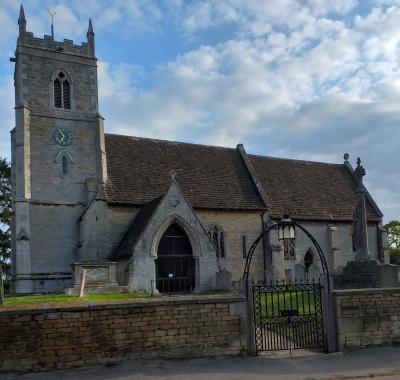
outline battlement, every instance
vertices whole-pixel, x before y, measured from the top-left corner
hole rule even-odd
[[[44,38],[35,37],[32,32],[25,32],[22,36],[20,35],[18,42],[19,45],[27,46],[32,47],[66,53],[83,56],[92,57],[92,55],[89,48],[89,44],[86,42],[82,42],[81,45],[75,45],[72,40],[64,39],[63,42],[55,41],[53,37],[48,35],[44,35]]]
[[[91,20],[90,19],[87,34],[87,42],[84,42],[80,45],[74,45],[72,40],[66,39],[62,42],[54,41],[53,24],[52,25],[52,36],[46,35],[42,38],[35,37],[32,32],[27,32],[26,27],[27,22],[25,16],[24,8],[21,3],[20,12],[18,20],[19,30],[18,45],[31,47],[53,51],[66,53],[93,58],[95,58],[94,36],[95,36]]]

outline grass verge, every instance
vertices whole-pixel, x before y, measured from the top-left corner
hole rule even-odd
[[[66,303],[73,301],[82,301],[111,300],[122,300],[138,298],[147,298],[151,296],[144,294],[118,293],[94,293],[92,294],[88,294],[81,298],[77,296],[68,295],[64,294],[48,294],[38,295],[16,296],[6,296],[5,299],[4,306],[27,305],[32,304],[55,303],[59,302]]]

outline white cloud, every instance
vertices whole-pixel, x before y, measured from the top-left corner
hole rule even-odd
[[[106,130],[111,132],[230,146],[243,141],[250,152],[299,158],[339,162],[344,152],[349,151],[355,159],[359,154],[365,163],[369,188],[389,218],[400,218],[400,171],[396,160],[400,141],[398,104],[400,100],[400,30],[397,26],[400,14],[399,2],[375,1],[369,11],[357,16],[359,2],[352,0],[317,0],[299,1],[231,0],[186,2],[179,0],[156,2],[148,0],[104,2],[100,0],[72,1],[58,4],[57,13],[67,18],[65,29],[55,29],[67,36],[83,36],[87,17],[93,17],[95,28],[112,31],[118,27],[127,38],[133,34],[159,33],[164,25],[181,30],[189,41],[197,40],[199,44],[185,45],[186,51],[170,61],[154,67],[139,67],[129,62],[113,62],[111,57],[99,63],[99,83],[100,111],[106,118]],[[216,43],[202,46],[202,32],[210,33],[228,26],[231,30]],[[28,24],[40,32],[46,16],[28,17]],[[10,88],[9,77],[0,88],[0,102]],[[141,77],[151,77],[151,85],[141,88]],[[1,107],[11,107],[6,98]],[[33,10],[40,6],[29,3]]]
[[[400,86],[397,48],[398,42],[397,32],[391,33],[391,21],[399,9],[375,10],[364,18],[355,19],[354,24],[324,17],[330,13],[345,14],[351,12],[356,4],[313,2],[314,9],[300,9],[295,28],[289,25],[289,18],[284,32],[280,31],[284,20],[272,20],[276,14],[295,5],[287,0],[267,15],[255,14],[255,7],[241,2],[241,23],[246,16],[245,8],[250,12],[248,28],[253,28],[265,15],[272,24],[265,28],[266,38],[253,37],[263,33],[237,34],[236,38],[214,46],[202,46],[185,54],[179,55],[177,59],[158,69],[156,86],[148,90],[132,89],[129,98],[132,102],[129,110],[120,108],[113,97],[109,110],[118,109],[116,122],[109,120],[110,126],[117,125],[117,129],[125,133],[184,140],[233,146],[240,141],[248,142],[249,150],[267,154],[340,162],[344,151],[363,156],[369,175],[368,180],[371,189],[381,204],[390,204],[386,210],[392,218],[399,200],[400,185],[396,179],[400,171],[392,164],[387,164],[395,157],[400,141],[398,129],[400,118],[397,108],[399,102]],[[215,26],[217,10],[206,1],[190,9],[197,9],[199,18],[186,18],[183,24],[187,31]],[[366,46],[375,37],[379,42],[374,45],[375,52],[366,54]],[[113,67],[108,65],[107,69],[113,71]],[[371,30],[377,32],[373,37]]]

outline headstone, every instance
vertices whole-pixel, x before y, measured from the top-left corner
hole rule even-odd
[[[232,274],[228,271],[225,269],[221,269],[223,270],[218,271],[216,275],[216,289],[219,290],[231,291],[232,289]]]
[[[285,269],[284,274],[285,272],[285,282],[294,282],[294,273],[293,269]]]
[[[300,264],[295,264],[294,267],[294,274],[295,280],[299,282],[303,282],[305,279],[306,272],[305,267],[304,265]]]
[[[320,268],[315,264],[311,264],[308,269],[308,274],[307,272],[308,280],[310,281],[314,281],[312,280],[318,281],[320,277]]]
[[[343,274],[333,276],[335,289],[347,289],[368,288],[391,287],[400,287],[400,283],[398,277],[398,266],[387,264],[381,265],[375,260],[356,260],[347,263],[347,264],[343,269]]]

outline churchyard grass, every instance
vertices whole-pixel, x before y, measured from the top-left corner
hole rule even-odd
[[[139,298],[147,298],[151,296],[144,294],[118,293],[95,293],[93,294],[88,294],[81,298],[75,296],[64,294],[53,294],[37,295],[15,296],[6,296],[5,299],[4,306],[26,305],[31,304],[56,303],[60,302],[65,303],[79,301],[102,301],[125,300]]]
[[[261,299],[261,306],[263,313],[267,313],[268,316],[279,316],[282,309],[283,310],[288,310],[293,309],[298,310],[299,315],[303,315],[314,314],[315,312],[314,295],[306,292],[291,292],[287,292],[273,293],[268,293],[263,295]]]
[[[289,291],[283,292],[276,293],[272,292],[261,295],[261,315],[266,318],[261,320],[261,316],[256,314],[256,323],[260,323],[265,324],[266,328],[271,331],[272,335],[270,339],[286,343],[288,347],[293,345],[297,347],[301,347],[305,344],[310,344],[310,332],[313,328],[308,321],[310,316],[316,313],[313,293]],[[294,312],[292,317],[285,316],[281,311],[290,310]],[[318,335],[314,334],[311,339],[315,340]]]

